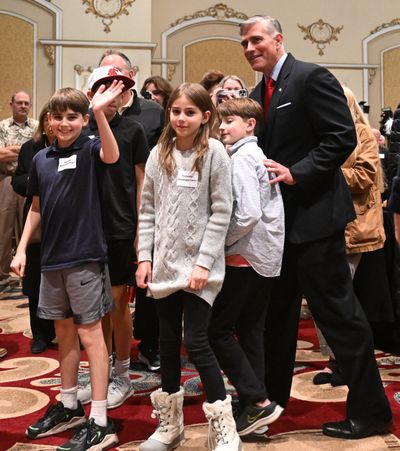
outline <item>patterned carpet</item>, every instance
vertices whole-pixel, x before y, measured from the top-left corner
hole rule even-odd
[[[313,375],[323,367],[326,359],[318,352],[315,331],[311,320],[301,320],[295,373],[290,403],[280,420],[271,426],[268,436],[245,440],[244,449],[248,451],[261,449],[267,445],[269,450],[327,450],[331,451],[362,450],[400,450],[400,362],[400,357],[377,351],[376,355],[385,389],[392,405],[395,419],[392,434],[355,441],[336,440],[322,435],[320,428],[322,422],[342,419],[345,414],[344,401],[348,392],[346,387],[316,386],[311,383]],[[30,352],[30,336],[27,300],[18,293],[8,296],[0,295],[0,347],[5,347],[9,353],[0,359],[0,450],[51,450],[71,437],[71,432],[30,442],[24,434],[27,425],[37,420],[43,413],[48,403],[58,398],[60,384],[56,346],[39,355],[33,356]],[[159,374],[149,373],[136,359],[136,343],[132,342],[132,361],[130,375],[135,393],[124,405],[108,412],[117,426],[120,443],[116,450],[138,450],[138,444],[154,430],[155,420],[150,418],[151,410],[149,393],[160,385]],[[191,363],[183,356],[183,383],[185,390],[185,405],[186,443],[178,449],[187,450],[207,450],[207,426],[200,405],[204,400],[198,375]],[[83,352],[79,378],[82,383],[88,376],[88,366]],[[227,391],[232,392],[230,384],[226,381]]]

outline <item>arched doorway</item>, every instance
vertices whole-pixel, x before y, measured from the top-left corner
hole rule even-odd
[[[370,115],[371,123],[376,125],[379,121],[381,108],[388,107],[395,109],[400,100],[400,85],[398,81],[400,72],[400,19],[396,19],[391,22],[383,24],[372,30],[369,36],[363,40],[363,64],[375,64],[379,65],[379,70],[364,70],[364,97],[371,106]]]

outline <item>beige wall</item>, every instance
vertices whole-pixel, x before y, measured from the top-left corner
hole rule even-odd
[[[129,14],[113,20],[110,33],[105,33],[101,19],[85,13],[86,7],[81,0],[0,0],[0,12],[26,17],[37,31],[35,47],[36,51],[26,78],[31,80],[35,112],[39,110],[44,102],[53,91],[57,83],[61,86],[83,85],[87,72],[79,77],[74,69],[75,64],[87,68],[97,65],[99,55],[113,42],[125,52],[139,68],[138,83],[139,88],[144,79],[152,73],[161,73],[162,66],[151,61],[155,58],[161,58],[161,37],[171,29],[171,24],[198,11],[204,11],[220,2],[209,0],[136,0],[129,8]],[[338,0],[334,2],[323,0],[283,0],[266,5],[265,0],[225,0],[225,4],[235,12],[240,12],[249,16],[258,13],[268,13],[279,18],[283,26],[286,46],[298,58],[322,64],[363,64],[363,40],[369,36],[371,30],[400,16],[400,3],[393,0],[381,0],[378,7],[375,0]],[[369,86],[365,80],[366,76],[361,69],[331,69],[340,80],[354,90],[359,100],[364,98],[366,89],[372,108],[371,119],[374,124],[378,119],[380,108],[385,104],[396,105],[400,99],[395,98],[399,93],[393,87],[396,82],[397,69],[396,58],[391,58],[389,53],[383,58],[386,49],[400,42],[400,32],[397,28],[392,33],[383,35],[370,43],[367,53],[369,63],[380,65]],[[186,50],[198,40],[224,38],[239,42],[237,24],[222,17],[217,21],[203,16],[203,22],[190,25],[189,21],[184,21],[184,26],[168,36],[168,57],[178,61],[177,65],[168,66],[168,74],[175,86],[185,79],[184,65]],[[337,41],[327,44],[323,55],[319,55],[315,44],[305,39],[297,24],[307,26],[321,18],[333,26],[343,26]],[[56,39],[57,31],[61,40],[93,41],[99,45],[60,46],[60,58],[52,66],[44,52],[44,47],[39,41],[45,39]],[[5,79],[9,76],[3,66],[0,77],[0,99],[9,98],[11,86],[5,84]],[[157,42],[156,50],[132,48],[119,43]],[[52,5],[59,10],[59,27],[57,23],[56,14],[47,8]],[[386,63],[386,77],[380,73]],[[229,53],[220,57],[229,61]],[[210,61],[210,68],[214,67],[214,61]],[[4,101],[0,108],[5,109]]]
[[[53,0],[52,2],[62,10],[62,38],[66,40],[94,41],[99,45],[87,46],[64,46],[62,61],[62,86],[75,86],[76,73],[73,69],[75,65],[96,67],[102,53],[110,46],[110,42],[122,43],[147,42],[151,42],[151,2],[147,0],[136,0],[128,10],[129,14],[115,18],[110,26],[110,32],[106,33],[101,18],[97,17],[91,13],[86,13],[87,6],[82,4],[82,0]],[[139,67],[138,80],[143,80],[151,74],[151,50],[133,49],[126,47],[122,44],[112,46],[122,50],[131,60],[133,64]]]
[[[16,27],[12,31],[11,41],[7,44],[7,48],[12,47],[12,50],[7,50],[7,54],[1,57],[0,82],[0,98],[2,99],[0,117],[9,116],[10,111],[8,105],[3,103],[3,99],[10,97],[14,89],[25,89],[29,90],[32,97],[34,107],[32,113],[35,116],[40,110],[42,106],[54,88],[53,79],[53,69],[49,64],[42,47],[38,44],[38,40],[46,38],[51,34],[54,27],[54,21],[52,16],[32,1],[20,0],[0,0],[0,16],[4,20],[11,16],[17,17],[21,21],[15,23]],[[29,25],[30,29],[36,33],[36,42],[29,43],[25,42],[19,46],[21,39],[20,33],[25,34],[25,29],[24,23]],[[17,88],[14,83],[10,84],[5,81],[14,77],[15,73],[15,80],[25,85]],[[27,58],[27,64],[20,67],[19,61],[24,59]],[[26,79],[22,83],[20,71],[26,74]],[[31,49],[30,55],[26,56],[27,48],[28,44]],[[2,36],[4,40],[3,29],[1,26]],[[17,25],[20,24],[21,28]]]
[[[249,16],[256,14],[269,14],[279,19],[283,28],[286,49],[294,54],[297,58],[321,64],[347,64],[354,65],[363,63],[363,52],[362,41],[370,35],[370,31],[382,24],[387,23],[400,16],[400,4],[391,0],[380,0],[378,8],[375,0],[338,0],[334,2],[328,2],[324,0],[283,0],[279,2],[271,2],[267,7],[265,0],[231,0],[224,3],[235,11],[243,13]],[[184,17],[192,15],[197,11],[203,11],[219,3],[215,1],[199,2],[195,0],[187,0],[180,2],[173,0],[152,0],[153,9],[152,24],[152,40],[160,43],[162,34],[170,28],[171,24]],[[309,40],[305,40],[303,34],[298,25],[307,26],[321,19],[335,27],[344,26],[338,35],[338,40],[326,45],[323,55],[319,55],[316,45]],[[337,78],[352,89],[359,100],[364,99],[364,76],[361,68],[345,69],[330,68]],[[382,91],[382,81],[378,71],[367,89],[371,106],[371,121],[376,125],[379,118],[380,109],[384,103]],[[379,51],[375,51],[376,55],[369,54],[369,63],[381,64]],[[174,48],[172,52],[174,59],[180,51],[182,60],[183,50]],[[159,45],[155,53],[156,58],[161,56],[161,49]],[[396,32],[393,38],[400,42],[400,32]],[[178,66],[176,70],[178,74],[182,72],[182,68]],[[178,77],[174,74],[173,81],[178,82]],[[154,66],[153,70],[159,72],[159,67]],[[397,103],[397,99],[393,99],[391,103]],[[170,41],[177,39],[173,36]],[[176,8],[177,2],[180,7]]]
[[[53,0],[49,2],[45,0],[0,0],[0,21],[13,15],[25,18],[36,31],[36,40],[33,44],[33,33],[31,39],[31,51],[27,61],[29,68],[19,74],[26,80],[24,89],[31,89],[34,106],[33,115],[36,115],[57,86],[76,86],[80,84],[79,77],[73,67],[79,65],[85,68],[96,67],[100,56],[110,46],[110,42],[118,43],[114,47],[121,48],[139,68],[138,77],[139,82],[151,74],[151,61],[152,53],[150,49],[129,48],[120,43],[131,43],[136,42],[149,43],[151,39],[151,2],[147,0],[136,0],[129,9],[129,15],[123,15],[117,19],[114,19],[109,33],[105,32],[101,19],[85,12],[88,7],[79,0]],[[27,34],[25,30],[13,28],[13,32],[19,39],[13,40],[3,33],[3,39],[11,42],[7,45],[2,45],[4,52],[13,54],[13,61],[19,65],[19,59],[24,57],[28,43],[24,39],[24,46],[19,45],[22,35]],[[15,85],[4,83],[10,79],[8,66],[3,65],[0,74],[0,118],[9,115],[9,109],[3,99],[9,99]],[[73,40],[82,42],[72,46],[65,44],[60,45],[59,59],[52,64],[46,55],[44,46],[39,40],[53,40],[57,38],[61,40]],[[58,15],[50,9],[52,5],[59,11]],[[87,45],[87,41],[93,41],[94,45]],[[7,60],[7,56],[3,56],[2,61]]]
[[[33,69],[34,57],[33,53],[34,43],[34,28],[33,24],[14,16],[4,14],[0,14],[0,61],[9,62],[2,67],[2,80],[0,94],[0,118],[8,117],[10,113],[9,103],[11,94],[22,89],[32,95],[34,82],[33,77],[34,70]],[[9,55],[14,55],[12,63],[9,60]]]

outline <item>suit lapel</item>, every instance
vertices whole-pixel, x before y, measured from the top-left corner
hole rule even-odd
[[[289,53],[280,71],[270,103],[268,111],[267,124],[267,129],[266,144],[268,150],[272,136],[274,128],[274,124],[276,115],[276,109],[279,104],[280,99],[282,95],[285,90],[288,83],[291,71],[293,65],[295,60],[293,56]]]

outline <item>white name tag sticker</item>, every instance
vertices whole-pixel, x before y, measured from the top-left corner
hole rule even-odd
[[[75,169],[76,167],[77,155],[75,154],[67,158],[60,158],[59,161],[58,172],[60,172],[67,169]]]
[[[178,170],[177,186],[188,187],[197,187],[198,183],[199,173],[196,171]]]

